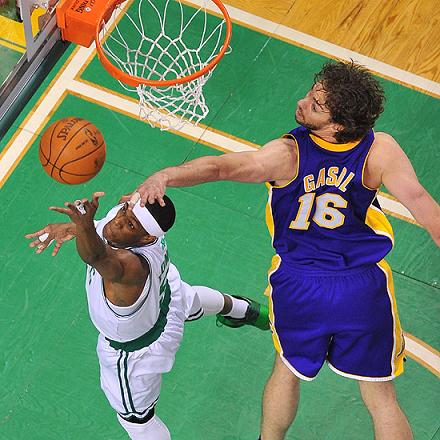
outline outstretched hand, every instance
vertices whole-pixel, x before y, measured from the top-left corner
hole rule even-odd
[[[106,194],[103,192],[95,192],[92,197],[91,202],[87,199],[77,200],[74,203],[68,202],[65,203],[65,208],[61,207],[54,207],[56,206],[49,207],[50,210],[58,212],[67,215],[76,226],[84,228],[93,225],[93,221],[94,217],[99,205],[99,198]]]
[[[75,236],[74,226],[70,223],[58,223],[56,224],[49,224],[36,232],[25,235],[25,238],[34,239],[29,245],[32,248],[36,248],[35,254],[39,254],[41,253],[55,240],[55,245],[51,256],[56,256],[61,248],[62,244],[74,238]]]
[[[166,190],[166,186],[165,182],[163,178],[157,175],[153,175],[148,178],[137,188],[135,192],[123,196],[120,201],[122,203],[129,202],[129,210],[140,200],[140,204],[143,208],[147,203],[153,204],[157,201],[162,207],[165,206],[165,202],[163,198],[165,194]]]

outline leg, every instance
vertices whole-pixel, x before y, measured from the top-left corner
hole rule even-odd
[[[247,324],[257,327],[263,330],[269,330],[269,324],[268,311],[267,307],[251,299],[240,296],[224,294],[214,289],[203,286],[187,286],[195,291],[199,300],[205,316],[213,315],[217,315],[217,322],[227,326],[236,328]],[[191,312],[194,306],[191,306],[191,310],[188,314],[189,320],[193,320]]]
[[[137,423],[129,422],[118,415],[118,419],[123,428],[125,429],[129,436],[133,440],[171,440],[171,437],[169,431],[166,426],[159,417],[155,415],[145,423]]]
[[[227,294],[223,294],[217,290],[204,286],[193,286],[200,300],[201,305],[204,311],[204,315],[208,316],[217,314],[226,315],[232,312],[234,308],[237,309],[236,313],[241,317],[243,317],[249,304],[245,301],[234,298]]]
[[[263,398],[263,412],[261,432],[261,440],[283,440],[288,429],[292,423],[296,415],[299,400],[300,380],[287,367],[283,362],[277,353],[275,360],[273,371],[265,387]]]
[[[372,418],[374,424],[375,440],[386,440],[390,439],[403,440],[412,440],[413,436],[407,418],[399,406],[396,396],[394,385],[392,381],[380,382],[375,382],[359,381],[359,385],[362,398]]]
[[[170,440],[169,432],[164,424],[154,413],[154,408],[160,394],[161,382],[161,373],[150,373],[151,368],[148,361],[152,353],[146,352],[141,356],[136,352],[126,352],[112,348],[102,334],[99,334],[97,350],[100,366],[101,386],[110,404],[118,415],[119,422],[129,435],[132,440]],[[154,348],[154,353],[161,354],[161,346]]]

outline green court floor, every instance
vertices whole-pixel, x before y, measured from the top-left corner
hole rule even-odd
[[[1,190],[0,304],[1,308],[0,384],[3,391],[0,421],[0,440],[114,440],[127,438],[101,392],[95,348],[97,333],[88,318],[84,284],[85,267],[76,255],[74,243],[67,243],[57,257],[32,254],[23,236],[50,222],[66,220],[46,208],[102,190],[107,192],[97,217],[118,201],[119,196],[134,189],[143,178],[157,169],[219,151],[172,133],[162,132],[139,120],[68,92],[44,125],[66,116],[78,116],[90,120],[102,130],[107,143],[107,160],[100,174],[89,183],[66,187],[48,178],[38,161],[38,136]],[[165,375],[158,411],[176,440],[256,440],[259,430],[261,393],[272,366],[274,352],[269,333],[250,328],[239,329],[217,328],[211,317],[187,325],[185,337],[172,372]],[[247,295],[262,301],[272,250],[264,222],[265,186],[220,182],[197,187],[168,190],[177,208],[177,224],[167,236],[172,260],[180,270],[185,282],[207,285],[226,292]],[[234,25],[233,52],[224,59],[207,85],[206,94],[211,111],[206,122],[210,127],[259,145],[293,128],[295,102],[305,94],[325,58],[254,31]],[[440,254],[426,232],[417,226],[391,216],[397,243],[388,259],[394,270],[397,297],[403,329],[435,348],[440,347],[438,308]],[[355,381],[341,378],[324,367],[316,381],[303,384],[299,416],[286,439],[291,440],[361,440],[373,438],[369,417],[360,400]],[[434,164],[439,163],[440,105],[437,99],[383,79],[388,99],[387,108],[376,129],[393,133],[412,160],[421,181],[436,199],[440,198],[440,184]],[[438,377],[408,357],[405,374],[396,381],[400,401],[411,422],[417,440],[438,440],[440,398]],[[82,74],[80,79],[123,94],[117,82],[105,73],[95,57]],[[56,72],[56,68],[32,99],[0,145],[3,149],[17,130],[24,127],[24,120]],[[71,50],[56,65],[60,70]]]

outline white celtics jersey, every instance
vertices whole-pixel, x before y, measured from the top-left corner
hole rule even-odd
[[[135,304],[129,307],[118,307],[110,303],[105,295],[103,279],[96,269],[87,265],[86,287],[89,311],[91,319],[96,328],[107,338],[114,341],[125,342],[135,340],[150,331],[155,333],[160,316],[166,316],[171,294],[167,279],[167,275],[169,267],[169,261],[165,239],[161,238],[146,246],[129,249],[133,252],[141,256],[148,262],[150,272],[142,292]],[[101,238],[104,225],[114,217],[117,211],[111,210],[106,218],[96,223],[96,231]]]

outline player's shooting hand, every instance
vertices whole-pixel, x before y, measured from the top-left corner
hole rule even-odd
[[[165,179],[156,173],[148,178],[139,186],[135,192],[131,194],[129,201],[129,208],[136,204],[139,199],[140,201],[140,205],[143,207],[146,203],[153,204],[157,201],[161,206],[165,206],[165,203],[163,199],[166,189]],[[120,200],[127,201],[126,196],[125,196]]]
[[[35,239],[28,244],[32,248],[36,248],[35,254],[41,254],[54,240],[56,242],[51,256],[56,256],[61,248],[62,244],[74,238],[75,236],[75,226],[71,223],[57,223],[55,224],[49,224],[43,228],[33,233],[26,234],[24,238]]]
[[[91,202],[87,199],[77,200],[73,203],[69,202],[64,203],[65,207],[54,207],[56,206],[49,207],[50,210],[58,212],[67,215],[76,226],[84,228],[94,226],[93,221],[95,214],[99,206],[99,198],[105,195],[103,192],[95,192],[92,197]]]

